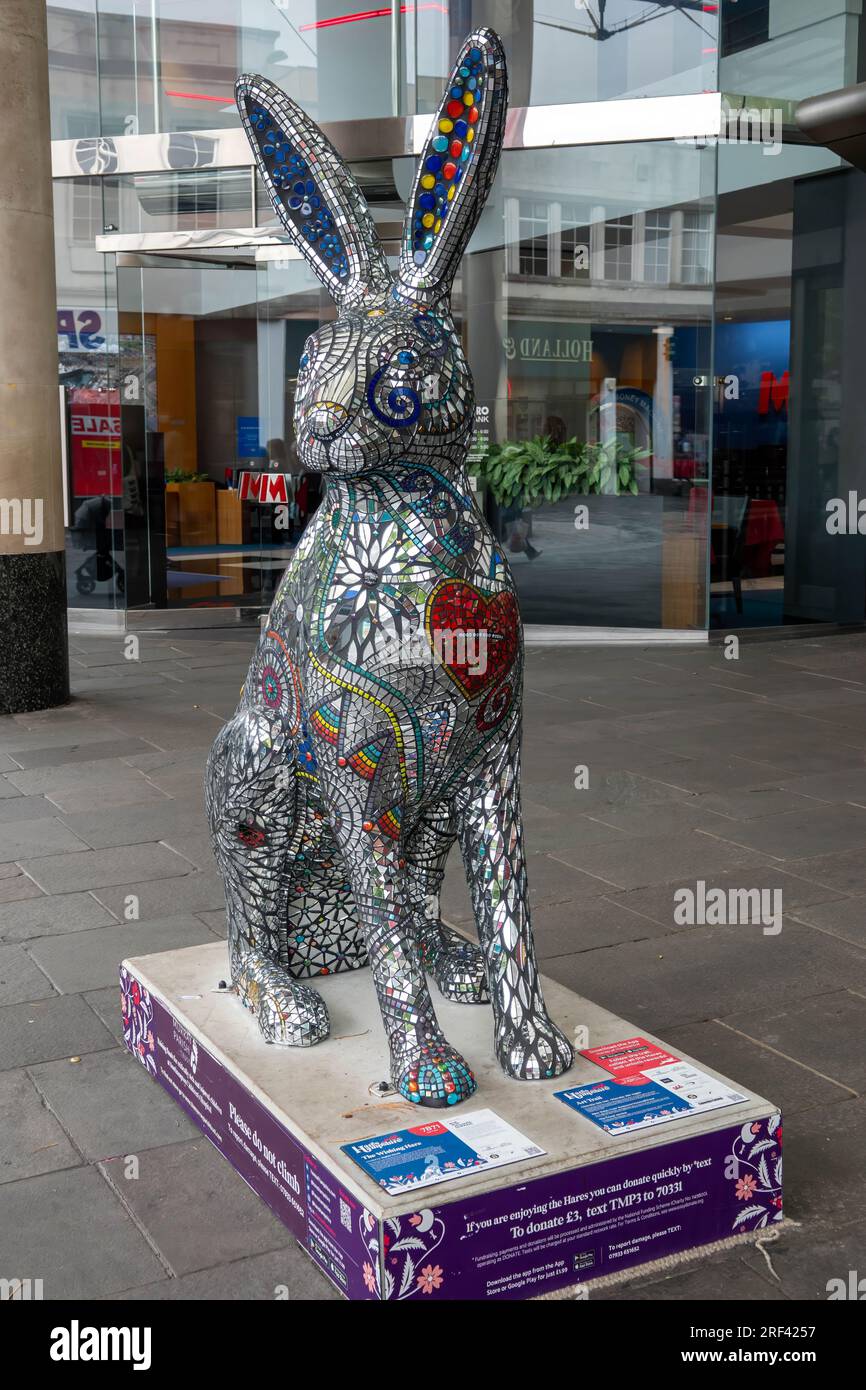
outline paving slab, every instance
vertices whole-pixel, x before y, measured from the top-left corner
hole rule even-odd
[[[31,821],[37,819],[56,817],[58,813],[57,807],[41,795],[24,796],[20,795],[16,797],[10,797],[0,800],[0,826],[4,826],[8,823],[22,820]]]
[[[202,796],[194,800],[176,800],[162,797],[156,802],[116,807],[62,816],[63,823],[76,835],[94,849],[108,848],[160,840],[170,844],[172,834],[204,833],[207,829]]]
[[[28,1075],[22,1069],[0,1073],[0,1184],[80,1165],[83,1158],[70,1142],[61,1126],[47,1108]]]
[[[216,910],[199,912],[196,915],[208,928],[213,934],[224,939],[227,934],[227,921],[225,909],[218,909]]]
[[[142,776],[132,775],[127,777],[125,773],[115,780],[79,789],[73,788],[45,791],[46,798],[62,813],[74,814],[109,808],[151,803],[162,804],[169,800],[169,795]],[[131,774],[135,770],[127,769]]]
[[[0,914],[0,939],[9,942],[23,942],[41,936],[75,932],[115,924],[112,914],[89,892],[50,895],[40,894],[35,897],[4,905]]]
[[[33,960],[60,992],[69,994],[106,987],[117,982],[120,962],[131,953],[160,951],[212,940],[214,935],[193,914],[179,914],[174,916],[145,921],[131,922],[68,934],[41,938],[30,943],[29,950]]]
[[[139,782],[147,787],[147,781],[141,773],[114,757],[98,758],[53,766],[49,765],[5,774],[7,781],[23,795],[52,794],[53,799],[62,794],[80,793],[97,788],[114,787],[137,789]]]
[[[184,877],[165,880],[155,880],[118,887],[94,889],[94,895],[119,919],[125,919],[129,898],[137,899],[139,919],[142,923],[179,913],[225,908],[224,887],[215,865],[210,869],[187,873]]]
[[[296,1244],[272,1252],[236,1260],[178,1278],[170,1278],[144,1288],[127,1291],[119,1296],[123,1301],[289,1301],[341,1301],[341,1296]]]
[[[37,818],[29,821],[24,818],[0,824],[0,862],[6,863],[65,852],[76,852],[89,849],[88,845],[58,819]]]
[[[19,769],[34,769],[44,767],[55,767],[110,758],[130,756],[138,752],[151,751],[151,746],[140,738],[128,736],[120,739],[95,742],[85,741],[61,745],[51,745],[28,749],[9,749],[9,756],[13,758]]]
[[[850,1088],[819,1073],[807,1064],[749,1035],[746,1026],[740,1032],[733,1017],[724,1020],[708,1019],[689,1024],[675,1025],[667,1031],[666,1038],[673,1052],[682,1051],[698,1057],[712,1057],[716,1065],[727,1074],[737,1076],[762,1093],[772,1095],[785,1118],[801,1111],[851,1098]]]
[[[850,1301],[852,1284],[857,1287],[864,1265],[864,1251],[866,1247],[866,1221],[856,1216],[852,1221],[815,1230],[808,1226],[800,1230],[784,1224],[780,1228],[777,1241],[769,1252],[782,1296],[793,1301],[826,1301],[832,1296]],[[759,1266],[764,1263],[761,1253],[745,1248],[742,1259],[747,1268],[760,1272]],[[864,1295],[858,1289],[860,1300]]]
[[[0,948],[0,1005],[13,1004],[49,997],[55,992],[46,975],[41,971],[21,945],[15,944],[2,944]]]
[[[794,922],[785,922],[779,936],[766,936],[757,926],[694,927],[663,938],[622,943],[604,950],[549,958],[545,971],[557,980],[640,1025],[662,1034],[676,1024],[766,1009],[770,996],[776,1008],[845,987],[864,988],[865,953]],[[747,962],[748,969],[739,968],[739,961]]]
[[[866,994],[857,994],[846,988],[801,1000],[784,1008],[764,1005],[760,1010],[729,1015],[724,1019],[728,1025],[780,1052],[856,1093],[866,1092]]]
[[[669,924],[665,926],[630,911],[606,896],[556,903],[543,903],[533,909],[532,923],[538,957],[544,961],[551,957],[596,950],[619,943],[666,935],[673,927]]]
[[[853,896],[866,893],[866,856],[860,848],[837,853],[806,857],[791,861],[785,866],[798,876],[837,893]]]
[[[811,1236],[822,1236],[834,1225],[848,1223],[861,1215],[866,1201],[866,1165],[862,1162],[866,1148],[866,1106],[862,1098],[850,1099],[812,1108],[797,1115],[785,1127],[785,1210],[790,1217],[808,1224]]]
[[[21,866],[43,890],[49,893],[96,889],[151,879],[160,880],[183,875],[190,871],[190,863],[161,844],[150,843],[106,849],[44,856],[34,859],[20,859]]]
[[[199,1139],[148,1150],[140,1155],[139,1176],[134,1182],[124,1179],[122,1160],[100,1165],[114,1187],[123,1192],[125,1202],[175,1275],[181,1275],[286,1246],[286,1229],[207,1141]],[[142,1071],[141,1082],[157,1089]]]
[[[88,1166],[11,1182],[0,1187],[0,1267],[15,1278],[43,1279],[43,1295],[46,1300],[89,1300],[162,1278],[166,1271],[97,1168]]]
[[[554,857],[565,864],[603,880],[607,885],[607,891],[618,888],[623,890],[670,882],[677,878],[684,882],[735,866],[742,866],[741,873],[748,875],[749,867],[766,863],[764,857],[746,848],[731,844],[701,830],[689,830],[670,837],[656,836],[634,836],[625,849],[619,842],[585,846],[578,843],[570,850],[560,852]]]
[[[120,1005],[120,996],[118,983],[97,989],[84,992],[83,998],[119,1044],[123,1047],[123,1021]]]
[[[41,888],[16,865],[8,865],[9,872],[0,877],[0,904],[4,904],[37,898],[44,896]]]
[[[210,832],[203,824],[201,829],[181,831],[168,829],[160,838],[163,843],[197,869],[208,869],[215,864],[213,845]]]
[[[802,795],[822,801],[834,803],[849,803],[866,805],[866,768],[859,767],[840,771],[815,774],[785,780],[783,789],[797,795]]]
[[[115,1046],[112,1035],[80,995],[56,996],[47,999],[0,1007],[0,1071],[38,1063],[48,1059],[81,1055]],[[115,989],[115,1002],[119,1013],[119,991]]]
[[[62,1059],[30,1067],[29,1074],[37,1090],[87,1160],[95,1161],[120,1155],[139,1154],[148,1149],[194,1137],[197,1130],[167,1094],[151,1084],[143,1068],[125,1051],[113,1049],[88,1054],[76,1062]]]
[[[866,808],[849,805],[812,806],[807,810],[796,810],[726,826],[718,825],[708,831],[730,842],[784,861],[789,861],[866,846]]]
[[[799,917],[804,906],[814,903],[842,902],[844,897],[830,889],[801,877],[772,862],[762,865],[749,866],[747,880],[742,870],[738,869],[701,873],[700,878],[707,890],[718,889],[728,892],[746,887],[755,888],[772,893],[779,892],[783,911]],[[681,879],[673,882],[608,894],[611,901],[630,910],[649,917],[670,929],[674,927],[675,892],[685,885]]]
[[[558,786],[534,786],[534,798],[523,795],[524,806],[532,799],[534,804],[571,813],[577,809],[588,815],[600,815],[604,808],[625,808],[645,804],[656,805],[671,801],[686,801],[698,795],[672,785],[663,779],[676,773],[676,767],[668,765],[663,769],[655,769],[651,772],[637,773],[620,770],[602,772],[596,776],[589,775],[588,785],[578,792],[574,785],[574,775],[569,779],[560,779]]]
[[[811,904],[792,905],[792,914],[797,920],[816,927],[832,936],[836,936],[866,948],[866,895],[851,897],[835,897],[829,901]]]

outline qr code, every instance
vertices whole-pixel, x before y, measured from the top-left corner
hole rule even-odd
[[[340,1208],[340,1221],[346,1230],[352,1231],[352,1213],[350,1204],[340,1196],[339,1202]]]

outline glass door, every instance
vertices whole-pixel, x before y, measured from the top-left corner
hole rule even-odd
[[[129,610],[266,609],[305,524],[318,504],[318,481],[299,472],[291,429],[293,379],[286,377],[298,360],[304,339],[320,322],[319,294],[300,260],[257,260],[254,249],[225,247],[203,257],[168,253],[122,254],[117,257],[120,416],[124,485],[125,583]]]

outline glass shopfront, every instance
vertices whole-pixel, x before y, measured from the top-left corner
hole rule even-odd
[[[525,621],[533,627],[700,634],[711,628],[864,620],[865,537],[828,547],[823,501],[857,485],[856,423],[839,406],[856,286],[866,274],[858,226],[861,176],[796,134],[791,102],[861,73],[861,0],[783,0],[580,0],[467,0],[355,11],[340,0],[65,0],[49,6],[53,135],[84,175],[55,180],[59,355],[67,449],[69,603],[128,616],[221,609],[253,615],[263,610],[319,499],[320,481],[299,468],[292,427],[294,374],[305,337],[335,311],[306,266],[287,245],[241,144],[228,160],[219,142],[239,130],[231,87],[239,70],[258,70],[281,84],[322,122],[353,122],[339,127],[389,253],[394,255],[415,162],[386,118],[432,110],[458,41],[476,23],[492,23],[509,47],[514,124],[492,195],[455,283],[454,311],[476,379],[477,407],[469,475],[515,571]],[[660,97],[687,110],[722,87],[721,139],[645,134]],[[613,136],[602,107],[565,143],[583,103],[640,99]]]
[[[488,24],[500,32],[509,54],[511,102],[519,107],[701,92],[715,88],[718,54],[719,4],[696,0],[422,0],[415,4],[354,5],[351,0],[48,0],[52,92],[52,135],[57,139],[235,128],[234,81],[240,71],[258,72],[283,86],[319,121],[359,120],[433,111],[459,42],[475,27]]]

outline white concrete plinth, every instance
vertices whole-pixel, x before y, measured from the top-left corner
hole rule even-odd
[[[579,1056],[567,1076],[548,1082],[518,1082],[504,1077],[493,1055],[491,1010],[436,999],[437,1014],[450,1042],[463,1053],[479,1081],[477,1094],[451,1111],[422,1109],[392,1095],[378,1099],[369,1089],[388,1077],[387,1049],[370,973],[363,971],[314,981],[331,1014],[331,1038],[309,1050],[268,1046],[235,995],[217,988],[228,972],[225,945],[218,942],[124,961],[125,1042],[283,1221],[335,1283],[350,1297],[527,1298],[764,1226],[781,1218],[779,1148],[776,1107],[736,1082],[726,1083],[747,1096],[743,1102],[634,1132],[611,1135],[555,1098],[554,1091],[611,1079],[598,1065]],[[492,1110],[546,1152],[519,1162],[390,1196],[341,1149],[343,1145],[483,1110]],[[579,1030],[593,1048],[638,1035],[665,1043],[547,979],[543,990],[551,1015],[570,1038]],[[675,1054],[724,1082],[708,1059]]]

